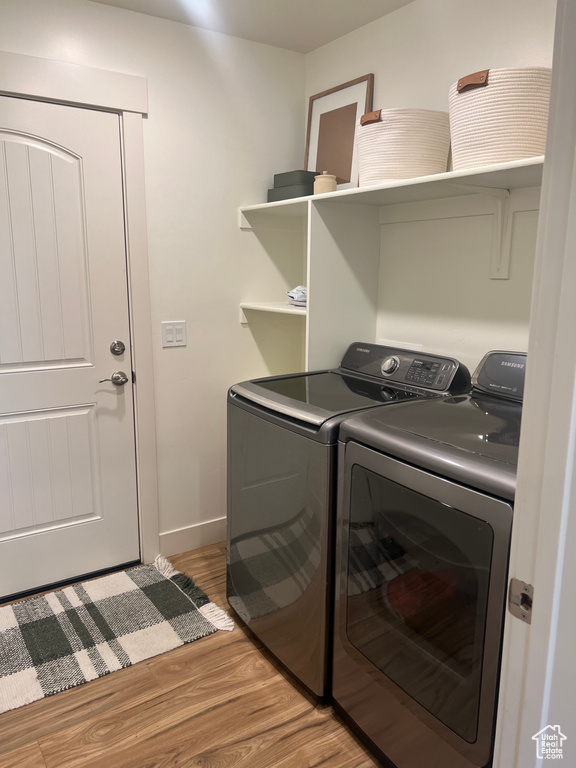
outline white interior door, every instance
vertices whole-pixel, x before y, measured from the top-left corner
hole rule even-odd
[[[0,595],[7,595],[139,559],[134,432],[119,115],[111,113],[0,96]],[[120,369],[129,379],[124,386],[98,382]],[[114,357],[109,348],[114,339],[126,344],[126,353]]]

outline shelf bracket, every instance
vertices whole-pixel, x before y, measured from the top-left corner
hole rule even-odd
[[[511,239],[510,190],[503,188],[484,187],[475,185],[459,184],[449,182],[448,185],[460,189],[494,198],[496,202],[496,220],[494,230],[490,266],[490,279],[510,279]]]
[[[238,210],[238,228],[241,230],[252,230],[253,228],[242,210]]]

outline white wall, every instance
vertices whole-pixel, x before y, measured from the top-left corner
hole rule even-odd
[[[338,84],[370,72],[375,74],[374,108],[415,107],[446,110],[448,89],[459,77],[485,68],[528,65],[551,66],[556,0],[487,0],[481,3],[459,0],[416,0],[410,4],[335,41],[306,55],[306,95],[310,96]]]
[[[513,197],[511,268],[509,280],[490,280],[493,233],[496,222],[494,199],[479,200],[476,207],[462,200],[440,204],[418,204],[399,206],[387,210],[383,227],[376,341],[382,340],[422,344],[425,350],[456,356],[473,370],[488,349],[527,350],[530,303],[537,222],[537,198],[533,190]],[[459,77],[481,69],[514,66],[551,66],[554,32],[555,0],[489,0],[481,4],[456,0],[418,0],[306,56],[306,92],[308,96],[372,71],[375,76],[374,108],[414,107],[448,110],[448,87]]]
[[[149,118],[144,122],[145,160],[154,351],[161,532],[188,529],[182,533],[162,537],[164,552],[182,551],[224,537],[223,522],[195,528],[191,526],[225,517],[225,398],[227,387],[236,381],[267,372],[267,363],[252,334],[238,323],[238,303],[249,293],[255,274],[262,272],[262,256],[250,237],[238,230],[236,210],[241,203],[264,201],[273,173],[301,167],[304,141],[304,59],[302,55],[83,0],[0,0],[0,49],[8,51],[145,76],[149,84]],[[160,320],[187,320],[188,347],[162,350],[160,340]],[[258,279],[276,284],[274,268]]]
[[[382,228],[377,340],[421,344],[424,350],[456,357],[473,372],[486,352],[495,349],[527,351],[538,212],[539,189],[513,190],[510,200],[510,225],[511,231],[510,272],[508,279],[491,279],[490,274],[492,259],[498,259],[505,245],[494,239],[497,226],[495,199],[483,196],[451,199],[435,203],[403,205],[384,212],[389,221]]]

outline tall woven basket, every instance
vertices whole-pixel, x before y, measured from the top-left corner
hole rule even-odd
[[[448,112],[444,112],[420,109],[386,109],[373,112],[363,116],[357,128],[356,134],[359,168],[359,186],[372,185],[388,181],[429,175],[446,171],[450,141]]]
[[[486,70],[468,75],[452,85],[449,91],[449,110],[453,168],[457,170],[501,163],[544,154],[545,150],[551,83],[551,72],[549,68],[533,67],[529,68],[507,68]]]

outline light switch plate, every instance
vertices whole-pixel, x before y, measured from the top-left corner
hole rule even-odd
[[[162,347],[186,346],[187,341],[186,336],[186,321],[161,321],[162,341]]]

